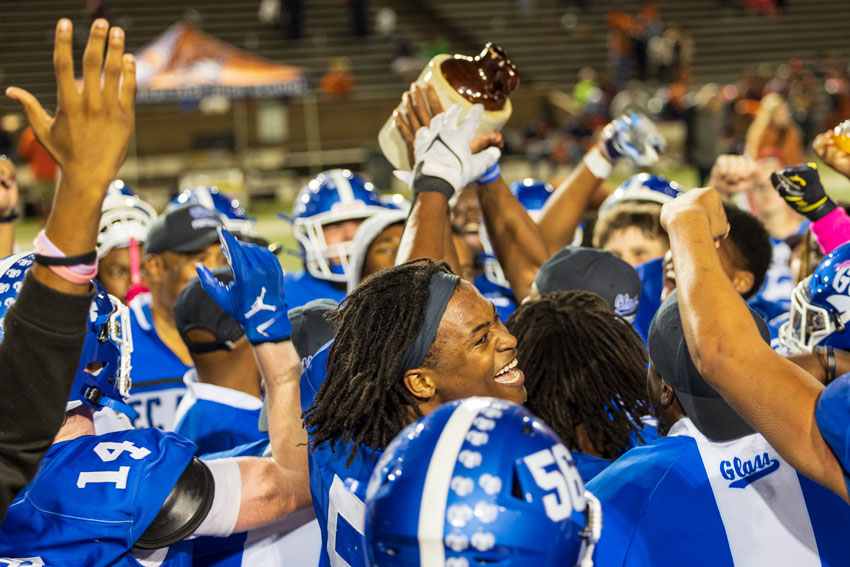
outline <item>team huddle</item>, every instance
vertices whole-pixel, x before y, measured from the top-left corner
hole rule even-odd
[[[432,86],[413,85],[393,118],[413,167],[395,172],[410,188],[411,199],[382,195],[374,185],[350,170],[326,170],[300,189],[289,219],[305,269],[284,273],[275,251],[235,199],[210,186],[180,193],[161,214],[117,178],[134,124],[135,62],[124,50],[124,31],[96,19],[84,52],[81,86],[74,83],[71,24],[58,22],[54,57],[59,103],[52,117],[30,93],[12,86],[6,94],[21,104],[38,138],[63,171],[49,216],[31,250],[0,259],[0,478],[0,565],[16,566],[443,566],[848,565],[850,551],[850,355],[850,216],[826,192],[814,164],[763,165],[742,156],[720,156],[711,173],[712,188],[685,190],[675,182],[647,172],[665,150],[665,139],[649,118],[629,113],[611,120],[571,175],[556,187],[537,179],[505,180],[500,167],[502,135],[480,131],[482,105],[443,107]],[[742,205],[757,184],[793,226],[794,239],[778,237]],[[813,148],[824,162],[850,179],[850,158],[826,132]],[[639,172],[611,192],[605,183],[616,163],[632,164]],[[17,216],[0,210],[0,231]]]

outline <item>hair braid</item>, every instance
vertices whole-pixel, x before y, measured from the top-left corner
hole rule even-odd
[[[629,448],[631,433],[635,432],[640,440],[641,418],[650,412],[645,382],[647,355],[642,341],[628,322],[612,311],[604,299],[593,293],[585,291],[561,291],[543,295],[539,300],[523,304],[507,321],[506,325],[518,340],[518,363],[525,373],[528,396],[527,407],[550,425],[561,437],[570,449],[581,450],[577,428],[582,425],[594,451],[605,458],[614,459]]]
[[[336,327],[335,339],[329,350],[327,375],[313,403],[304,413],[305,423],[311,433],[311,450],[328,441],[334,447],[337,442],[354,442],[354,448],[347,461],[352,462],[361,444],[376,449],[384,448],[410,421],[410,409],[420,416],[417,400],[405,387],[400,376],[401,357],[416,338],[424,322],[432,274],[440,271],[451,272],[447,265],[426,259],[419,259],[372,274],[359,285],[329,317]],[[432,348],[422,365],[428,365],[436,348]]]

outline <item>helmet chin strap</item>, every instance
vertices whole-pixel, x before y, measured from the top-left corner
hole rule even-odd
[[[139,415],[137,411],[129,405],[111,398],[104,397],[100,399],[100,404],[105,407],[112,409],[117,412],[125,414],[128,417],[133,420],[137,419]]]

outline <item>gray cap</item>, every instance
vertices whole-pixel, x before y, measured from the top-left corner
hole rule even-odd
[[[218,240],[217,228],[224,225],[216,213],[200,205],[189,205],[171,210],[160,216],[150,229],[145,246],[145,254],[157,254],[168,251],[180,253],[192,253],[201,250],[210,244]]]
[[[632,266],[610,252],[592,248],[567,246],[557,252],[540,267],[534,281],[540,294],[558,291],[581,290],[589,291],[597,294],[607,301],[617,314],[633,321],[639,306],[641,291],[640,277]]]
[[[650,359],[662,379],[672,387],[686,415],[707,438],[717,441],[728,441],[755,433],[751,427],[721,396],[714,388],[707,383],[696,368],[689,353],[684,334],[678,303],[678,294],[675,290],[665,301],[655,315],[650,326],[648,337],[648,344]],[[751,315],[757,324],[762,337],[768,344],[770,340],[768,326],[761,317],[750,308]]]

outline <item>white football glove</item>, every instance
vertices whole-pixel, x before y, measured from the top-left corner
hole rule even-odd
[[[459,116],[462,110],[460,105],[455,104],[446,111],[434,117],[429,127],[423,127],[418,130],[414,142],[414,155],[416,163],[412,176],[404,176],[403,180],[411,186],[415,193],[422,191],[436,191],[445,193],[454,193],[478,178],[498,161],[501,153],[498,148],[492,147],[473,155],[470,150],[470,143],[475,134],[484,107],[479,104],[474,105],[464,120],[458,125]],[[449,185],[452,189],[444,188],[445,184]]]

